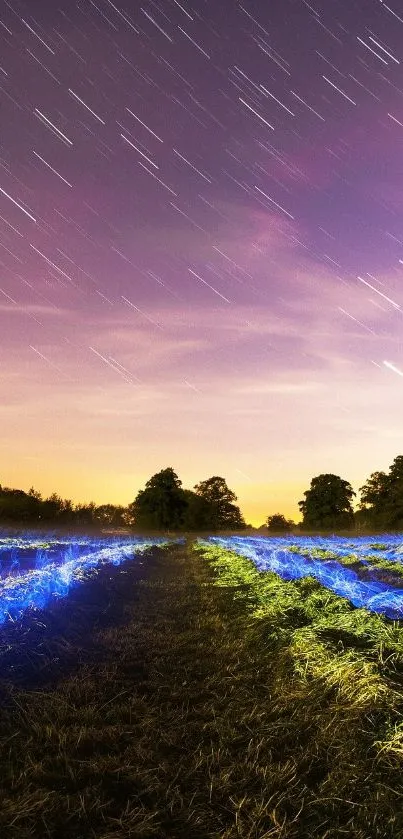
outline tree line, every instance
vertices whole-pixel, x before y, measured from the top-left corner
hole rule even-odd
[[[147,481],[144,489],[139,491],[133,502],[126,507],[112,504],[95,505],[94,503],[74,505],[71,500],[62,498],[55,493],[46,498],[33,488],[27,493],[21,490],[0,486],[0,523],[44,524],[70,527],[131,528],[137,531],[197,531],[238,530],[246,527],[242,514],[236,503],[237,497],[229,488],[224,478],[214,476],[196,485],[193,490],[183,489],[181,480],[170,466],[158,472]]]
[[[41,494],[32,487],[27,494],[23,490],[0,486],[0,523],[49,524],[84,527],[91,526],[100,526],[121,527],[127,524],[125,507],[111,504],[103,504],[98,506],[94,503],[74,505],[70,499],[65,499],[53,492],[49,497],[43,498]]]
[[[128,506],[108,504],[77,504],[54,493],[45,498],[32,487],[29,492],[0,486],[0,523],[46,524],[70,527],[129,528],[139,532],[150,531],[192,532],[241,531],[252,527],[247,525],[236,502],[237,498],[222,476],[213,476],[195,485],[193,490],[185,489],[173,468],[169,467],[153,475]],[[326,473],[315,476],[299,505],[303,520],[297,525],[280,513],[270,515],[260,529],[273,533],[308,531],[314,532],[337,531],[403,531],[403,456],[396,456],[388,472],[374,471],[359,490],[360,498],[357,510],[353,509],[354,490],[349,482],[337,475]]]
[[[388,472],[378,471],[372,473],[363,486],[359,489],[360,499],[357,510],[353,510],[353,499],[356,494],[349,482],[332,473],[322,474],[313,478],[309,489],[304,492],[304,499],[298,502],[302,516],[302,521],[297,528],[304,531],[335,531],[346,530],[373,531],[403,531],[403,456],[397,456],[391,465]],[[269,531],[284,532],[292,530],[296,527],[293,522],[287,521],[281,513],[268,517],[267,524]]]

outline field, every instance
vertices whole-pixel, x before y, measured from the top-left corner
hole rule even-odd
[[[0,830],[11,839],[38,837],[121,839],[128,837],[258,839],[403,837],[403,721],[403,629],[401,615],[403,541],[396,537],[259,539],[234,537],[203,539],[58,538],[26,536],[0,539],[0,580],[2,624],[0,628]]]
[[[151,541],[146,538],[133,537],[117,538],[56,537],[46,534],[39,538],[37,534],[31,535],[25,534],[21,536],[6,536],[0,539],[0,625],[10,620],[20,619],[28,609],[45,607],[52,599],[67,596],[71,588],[97,574],[103,566],[119,565],[129,558],[140,555],[152,545],[164,544],[164,538],[155,538]]]
[[[322,537],[276,538],[213,537],[210,542],[251,558],[259,570],[276,572],[282,579],[291,580],[311,576],[319,581],[325,587],[346,598],[355,605],[397,619],[403,618],[403,543],[399,536],[387,535],[376,541],[372,538]]]

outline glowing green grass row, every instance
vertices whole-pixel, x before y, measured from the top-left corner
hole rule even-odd
[[[370,563],[371,568],[393,573],[398,577],[403,578],[403,564],[392,560],[383,559],[376,555],[369,554],[365,556],[365,560],[361,557],[353,553],[351,555],[341,556],[331,551],[320,548],[307,550],[297,545],[292,545],[287,549],[291,552],[295,553],[315,559],[334,560],[342,565],[349,566],[361,566],[362,569],[366,568],[370,570],[367,563]],[[384,549],[385,545],[372,545],[372,549]]]
[[[244,600],[252,618],[267,621],[267,647],[276,649],[278,658],[278,679],[285,680],[288,672],[308,687],[312,683],[337,696],[337,705],[359,714],[380,711],[395,713],[403,710],[403,696],[392,680],[400,666],[403,675],[403,627],[399,621],[390,621],[375,613],[353,607],[348,601],[329,591],[311,577],[293,581],[283,581],[275,573],[259,571],[251,560],[217,546],[204,544],[194,546],[216,573],[216,586],[234,588],[233,596]],[[385,738],[375,743],[385,758],[403,758],[403,724],[391,724]]]

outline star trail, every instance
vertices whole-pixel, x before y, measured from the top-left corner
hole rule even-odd
[[[223,475],[236,492],[247,521],[260,524],[273,507],[297,518],[297,501],[315,473],[335,471],[358,488],[372,470],[387,468],[403,442],[401,427],[403,229],[402,218],[403,82],[403,18],[397,5],[374,0],[336,0],[332,3],[297,0],[221,0],[113,2],[107,0],[0,2],[0,247],[1,483],[27,490],[32,484],[46,494],[55,490],[78,501],[128,503],[152,473],[172,464],[187,487],[213,474]]]

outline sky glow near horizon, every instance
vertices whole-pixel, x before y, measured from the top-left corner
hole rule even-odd
[[[403,19],[396,4],[370,0],[307,3],[301,0],[231,2],[227,0],[116,2],[109,0],[70,2],[0,0],[0,94],[2,102],[0,169],[1,484],[59,494],[77,501],[129,503],[153,473],[172,465],[187,488],[213,475],[222,475],[234,491],[247,521],[257,525],[277,510],[298,520],[298,503],[314,475],[333,471],[358,489],[373,470],[386,470],[403,448],[402,410],[403,200],[401,161],[403,138]]]

